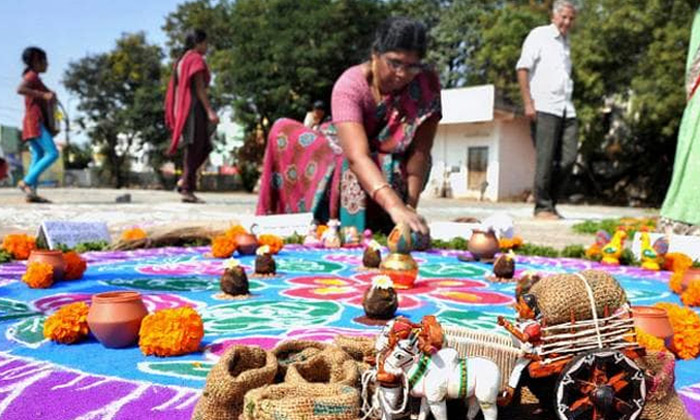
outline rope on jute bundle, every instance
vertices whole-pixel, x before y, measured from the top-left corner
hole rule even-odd
[[[275,356],[259,347],[245,346],[233,346],[224,353],[208,374],[203,393],[195,408],[192,420],[238,420],[243,410],[244,395],[251,390],[272,383],[278,368],[277,360]]]
[[[308,340],[288,340],[278,344],[272,351],[272,354],[275,355],[278,361],[278,371],[275,379],[275,383],[283,382],[287,372],[288,367],[292,364],[305,361],[324,350],[328,347],[328,344],[320,342]]]
[[[315,383],[338,384],[353,386],[358,384],[359,376],[359,372],[355,361],[344,351],[334,346],[330,346],[319,353],[304,361],[293,363],[288,366],[285,378],[285,383]]]
[[[614,277],[605,271],[597,270],[585,270],[575,274],[556,274],[543,279],[533,285],[530,291],[535,297],[545,325],[555,325],[568,322],[589,320],[595,318],[603,318],[619,309],[628,301],[624,290]],[[582,276],[585,281],[580,281]],[[592,301],[594,310],[592,311]]]
[[[349,386],[338,384],[292,383],[284,383],[265,386],[249,391],[245,396],[244,404],[245,408],[241,420],[247,420],[357,420],[360,416],[360,401],[357,389]]]
[[[661,351],[648,351],[647,355],[636,360],[640,367],[653,376],[649,382],[650,388],[647,394],[645,405],[640,418],[642,420],[690,420],[683,403],[675,391],[675,376],[674,372],[675,366],[675,356],[669,352]]]

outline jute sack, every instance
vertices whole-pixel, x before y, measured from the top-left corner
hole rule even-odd
[[[646,356],[637,360],[639,366],[653,374],[653,379],[647,382],[648,384],[646,402],[640,418],[643,420],[690,420],[683,403],[677,394],[674,387],[675,377],[674,373],[675,365],[675,356],[669,352],[648,351]]]
[[[278,371],[275,379],[275,383],[283,382],[289,365],[307,360],[327,348],[328,344],[320,342],[308,340],[287,340],[277,345],[272,351],[278,361]]]
[[[245,396],[245,409],[241,420],[356,420],[360,418],[360,400],[358,391],[353,387],[337,384],[283,383],[263,387],[249,391]]]
[[[350,355],[355,360],[359,362],[363,362],[365,357],[373,356],[375,352],[375,339],[371,337],[341,335],[337,335],[334,339],[334,344]]]
[[[239,346],[233,346],[226,351],[208,374],[203,393],[194,410],[192,420],[238,420],[243,410],[243,402],[245,394],[250,390],[272,383],[278,368],[276,356],[259,347]]]
[[[535,296],[544,321],[548,326],[572,321],[572,316],[576,321],[592,319],[591,301],[584,280],[576,274],[557,274],[542,279],[531,288],[530,293]],[[628,301],[624,290],[613,276],[602,270],[584,270],[579,273],[586,281],[592,292],[598,317],[604,317],[606,306],[610,315]]]
[[[313,356],[309,359],[305,361],[294,363],[288,366],[285,378],[285,383],[315,383],[338,384],[352,386],[356,386],[359,381],[359,372],[355,361],[346,353],[339,348],[331,346],[325,350]]]

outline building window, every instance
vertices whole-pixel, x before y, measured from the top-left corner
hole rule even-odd
[[[487,180],[488,154],[488,149],[487,145],[482,147],[468,147],[468,190],[481,190],[485,187]]]

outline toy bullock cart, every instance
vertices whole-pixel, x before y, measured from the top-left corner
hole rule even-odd
[[[499,322],[522,343],[517,345],[511,338],[492,332],[481,332],[458,327],[444,326],[444,332],[448,346],[457,349],[461,356],[478,356],[490,358],[498,364],[502,373],[502,389],[506,389],[508,378],[507,372],[513,372],[517,365],[524,365],[532,379],[550,379],[549,383],[555,384],[550,396],[554,398],[554,413],[560,420],[637,420],[643,409],[647,392],[645,373],[638,362],[645,354],[644,349],[637,344],[633,315],[628,304],[618,305],[613,312],[606,306],[596,305],[594,292],[585,294],[587,303],[587,317],[577,316],[571,308],[570,320],[547,324],[542,321],[536,342],[530,345],[517,327],[504,320]]]

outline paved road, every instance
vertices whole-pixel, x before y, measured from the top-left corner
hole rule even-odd
[[[26,204],[18,189],[0,188],[0,236],[14,232],[35,233],[40,221],[49,220],[106,221],[112,233],[116,234],[125,228],[137,225],[146,226],[177,221],[229,221],[241,215],[250,215],[255,212],[256,195],[241,193],[201,193],[206,204],[183,204],[175,193],[156,190],[79,189],[73,188],[44,189],[41,193],[55,203],[51,204]],[[540,221],[532,218],[532,204],[518,203],[487,203],[454,199],[423,199],[419,211],[431,221],[449,221],[459,217],[473,217],[482,219],[496,212],[505,212],[515,219],[517,233],[528,242],[560,248],[572,244],[589,244],[593,238],[573,233],[569,226],[586,219],[653,216],[657,214],[656,210],[648,209],[577,205],[562,205],[559,210],[567,219],[559,221]],[[115,198],[124,194],[131,194],[131,203],[116,203]]]

